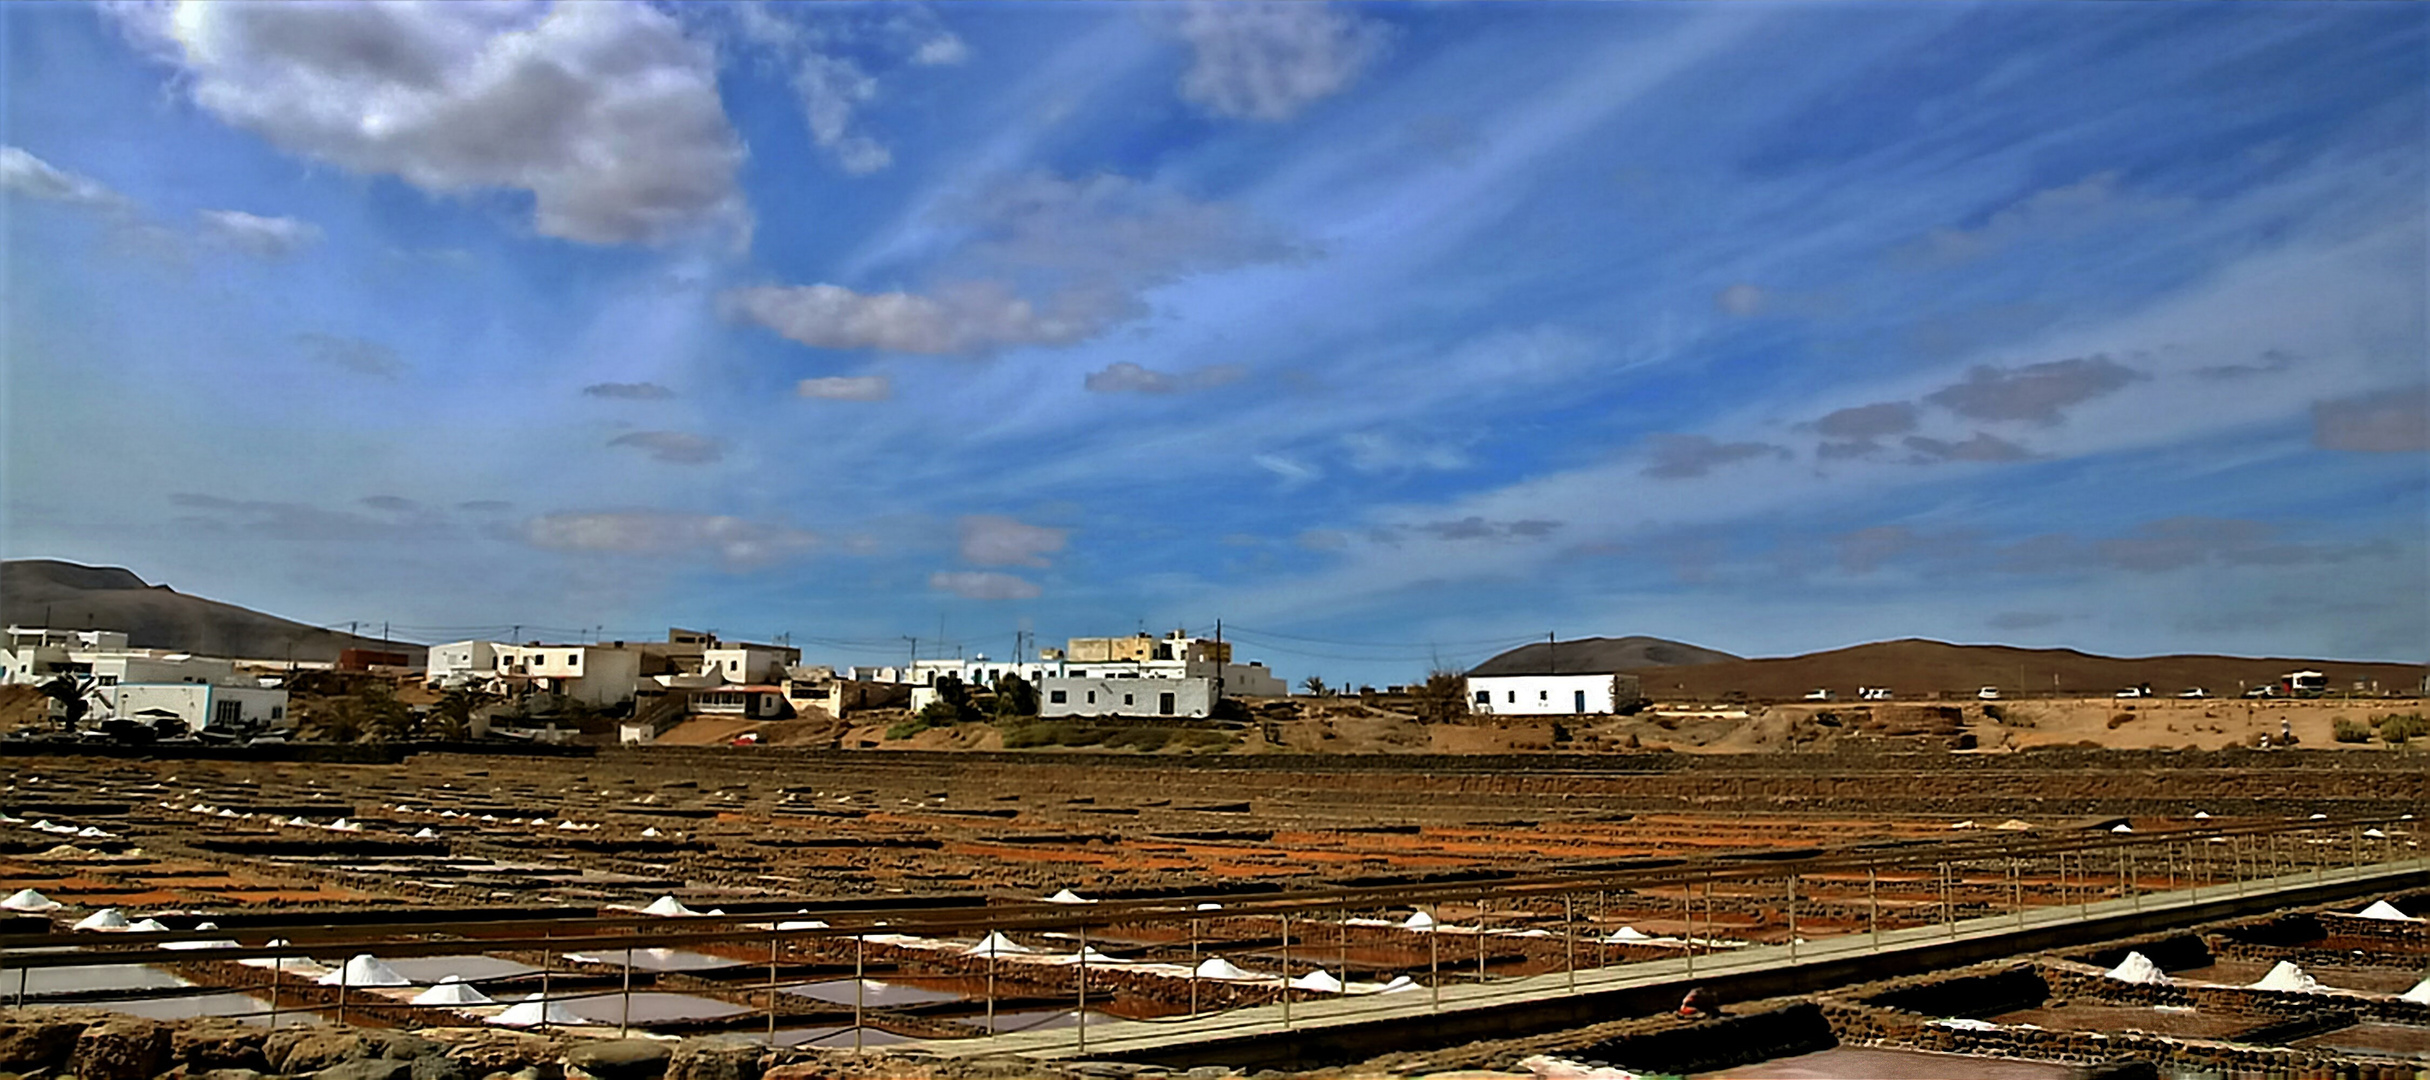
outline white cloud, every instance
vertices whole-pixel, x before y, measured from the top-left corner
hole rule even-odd
[[[889,400],[892,395],[891,381],[887,375],[866,376],[834,376],[803,379],[797,383],[797,395],[806,398],[841,401],[872,402]]]
[[[1072,345],[1149,311],[1142,292],[1191,274],[1298,257],[1299,251],[1236,207],[1193,199],[1173,189],[1106,173],[1072,180],[1034,173],[992,186],[948,211],[973,236],[955,255],[980,272],[978,278],[927,291],[866,293],[835,284],[745,287],[724,294],[726,309],[802,344],[828,349],[866,349],[934,355],[982,355],[1007,347]]]
[[[1322,469],[1279,454],[1261,453],[1250,457],[1252,463],[1282,479],[1285,487],[1297,487],[1322,478]]]
[[[1394,473],[1423,469],[1448,471],[1466,468],[1472,464],[1466,453],[1457,447],[1440,444],[1415,443],[1373,431],[1345,434],[1340,441],[1347,452],[1350,468],[1363,473]]]
[[[521,538],[530,545],[547,550],[667,557],[704,553],[732,570],[762,566],[806,555],[818,545],[819,537],[810,531],[723,515],[701,515],[652,511],[558,512],[532,518],[521,525]]]
[[[793,79],[811,134],[818,145],[834,154],[840,167],[851,175],[865,175],[885,168],[892,163],[891,151],[874,139],[851,129],[854,109],[876,97],[877,83],[850,59],[814,52],[803,57]]]
[[[58,169],[31,153],[15,146],[0,146],[0,192],[109,213],[125,213],[132,208],[123,196],[95,180]]]
[[[1381,52],[1385,32],[1378,24],[1339,9],[1312,3],[1200,3],[1191,4],[1180,17],[1179,31],[1193,49],[1193,61],[1178,85],[1182,97],[1219,116],[1269,121],[1287,120],[1311,103],[1342,90]]]
[[[1027,524],[1012,518],[996,515],[967,515],[958,520],[960,556],[966,561],[979,566],[1017,565],[1042,568],[1049,565],[1047,555],[1060,551],[1066,546],[1069,530]]]
[[[1037,584],[1011,574],[977,571],[939,571],[931,574],[929,583],[932,590],[951,593],[968,599],[987,600],[1019,600],[1034,599],[1042,595],[1042,589]]]
[[[364,173],[395,175],[421,188],[447,194],[489,189],[528,191],[535,199],[534,225],[541,234],[594,244],[667,243],[711,229],[747,236],[750,218],[734,179],[746,151],[722,112],[712,50],[685,37],[675,20],[642,4],[223,4],[186,1],[106,7],[138,38],[180,69],[179,84],[207,111],[286,150]]]
[[[1006,346],[1067,344],[1093,336],[1106,320],[1102,313],[1077,306],[1043,310],[996,284],[982,283],[946,288],[933,297],[901,292],[865,294],[834,285],[764,286],[739,289],[725,294],[726,308],[799,343],[818,348],[846,350],[863,349],[933,355],[981,354]],[[1065,305],[1082,305],[1086,298],[1066,297]]]
[[[207,210],[200,213],[205,237],[263,258],[283,258],[321,241],[323,233],[319,227],[297,219],[285,217],[265,217],[234,210]]]
[[[969,47],[961,38],[949,32],[941,32],[936,36],[925,40],[916,49],[911,58],[913,63],[922,66],[953,66],[966,62],[970,54]]]

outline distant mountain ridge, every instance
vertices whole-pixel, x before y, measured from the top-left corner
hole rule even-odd
[[[1680,642],[1645,636],[1615,638],[1594,637],[1533,643],[1501,653],[1480,663],[1467,674],[1483,676],[1632,671],[1652,667],[1686,666],[1741,661],[1739,656]]]
[[[2425,665],[2367,661],[2181,654],[2140,657],[2107,657],[2069,649],[2030,649],[1999,645],[1961,645],[1916,638],[1865,644],[1795,656],[1640,669],[1636,672],[1648,697],[1714,700],[1737,692],[1758,700],[1793,700],[1815,689],[1829,689],[1837,700],[1853,700],[1859,686],[1888,688],[1902,699],[1938,695],[1972,698],[1978,689],[1992,686],[2004,696],[2034,695],[2099,696],[2148,683],[2155,694],[2171,695],[2199,687],[2213,697],[2234,697],[2245,688],[2271,683],[2295,669],[2325,672],[2332,692],[2349,691],[2357,682],[2380,691],[2418,691]]]
[[[422,647],[323,629],[226,603],[182,594],[167,586],[150,584],[126,568],[87,566],[58,560],[29,559],[0,561],[0,621],[16,626],[125,631],[133,647],[180,650],[205,655],[265,660],[334,661],[342,649],[359,648],[418,653]]]

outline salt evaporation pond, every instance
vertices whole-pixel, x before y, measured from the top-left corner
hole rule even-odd
[[[477,982],[539,973],[541,969],[512,960],[482,955],[461,955],[387,960],[387,965],[417,985],[436,984],[449,975],[453,975],[463,982]]]
[[[713,970],[745,966],[741,961],[679,949],[651,948],[630,950],[630,965],[635,971],[678,972]],[[563,957],[570,961],[622,968],[626,966],[627,952],[619,950],[593,953],[567,953]]]
[[[866,1007],[896,1007],[935,1002],[965,1000],[965,995],[876,980],[859,980],[859,1002]],[[847,1006],[854,1004],[856,999],[855,980],[845,979],[784,988],[783,992]]]
[[[1708,1080],[1939,1080],[1950,1077],[1965,1077],[1971,1080],[2063,1080],[2078,1073],[2068,1065],[1919,1051],[1843,1047],[1695,1075]]]
[[[630,1012],[625,1012],[627,995],[613,994],[559,999],[564,1007],[587,1019],[603,1024],[641,1024],[719,1019],[753,1012],[751,1008],[712,998],[660,991],[637,991],[629,994]]]
[[[185,988],[194,984],[162,969],[140,964],[105,964],[18,970],[15,974],[23,976],[25,996]]]
[[[270,1005],[267,999],[241,993],[224,992],[208,994],[107,1003],[110,1011],[156,1020],[181,1020],[208,1017],[231,1017],[257,1025],[268,1025]],[[291,1005],[278,1013],[277,1026],[324,1025],[327,1021],[307,1011],[296,1010]]]

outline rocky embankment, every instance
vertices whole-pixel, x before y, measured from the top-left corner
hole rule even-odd
[[[157,1021],[86,1008],[40,1006],[0,1010],[0,1080],[843,1080],[883,1076],[913,1080],[1006,1080],[1031,1076],[1152,1080],[1164,1071],[1111,1063],[1052,1065],[1007,1056],[951,1059],[885,1053],[768,1047],[747,1037],[587,1040],[484,1028],[429,1028],[408,1032],[333,1026],[304,1026],[276,1029],[225,1019]],[[1170,1076],[1215,1080],[1233,1075],[1228,1069],[1208,1069]]]

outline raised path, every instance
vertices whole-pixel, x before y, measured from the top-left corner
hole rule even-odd
[[[1248,1008],[1175,1020],[1129,1021],[1084,1014],[1084,1026],[1010,1033],[990,1038],[926,1041],[905,1045],[942,1055],[1014,1054],[1039,1060],[1117,1059],[1180,1067],[1215,1063],[1238,1068],[1303,1068],[1354,1061],[1391,1051],[1542,1032],[1669,1009],[1693,986],[1710,986],[1729,1001],[1779,996],[2271,911],[2430,885],[2430,859],[2416,858],[2227,883],[2083,904],[2047,905],[1992,916],[1880,933],[1836,936],[1795,945],[1761,946],[1690,958],[1656,960],[1478,983],[1462,982],[1393,994],[1291,1002]]]

